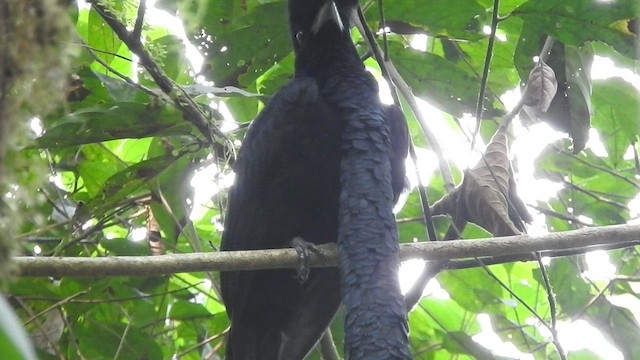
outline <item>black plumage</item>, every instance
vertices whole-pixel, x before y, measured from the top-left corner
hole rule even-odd
[[[325,0],[289,0],[290,29],[296,58],[294,79],[276,93],[248,130],[234,168],[236,175],[235,183],[230,191],[228,209],[222,241],[222,250],[264,249],[290,247],[293,238],[300,237],[313,244],[333,242],[338,238],[339,217],[338,212],[341,189],[341,160],[345,154],[343,137],[355,110],[366,102],[386,128],[384,154],[387,174],[378,174],[392,183],[392,188],[383,191],[390,205],[396,200],[404,185],[404,162],[407,146],[407,130],[402,113],[396,106],[384,106],[379,101],[376,81],[364,68],[349,35],[349,17],[357,4],[355,0],[332,2]],[[340,270],[336,268],[313,268],[303,284],[297,279],[293,270],[226,272],[221,273],[222,296],[232,323],[227,344],[227,360],[274,359],[290,360],[303,359],[312,348],[332,319],[340,303]]]

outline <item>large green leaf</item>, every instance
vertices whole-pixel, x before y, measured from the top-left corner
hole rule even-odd
[[[475,113],[479,88],[479,79],[467,68],[457,66],[453,63],[433,53],[421,52],[408,47],[404,47],[396,42],[390,42],[389,47],[390,56],[399,73],[412,89],[415,95],[423,98],[436,107],[457,117],[462,117],[464,113]],[[486,98],[485,103],[485,117],[489,118],[504,113],[502,106],[494,99]]]
[[[211,39],[206,56],[208,65],[203,74],[215,82],[216,86],[237,85],[247,86],[256,80],[262,73],[291,52],[291,48],[287,26],[285,1],[262,4],[247,11],[237,18],[225,20],[229,16],[220,12],[211,10],[207,15],[212,24],[216,24],[210,32]]]
[[[194,189],[189,183],[193,175],[193,165],[189,157],[183,157],[171,163],[158,177],[151,187],[153,196],[151,206],[154,216],[165,236],[164,240],[171,244],[175,244],[182,228],[189,220],[189,212],[191,208],[188,204],[193,202]],[[148,153],[149,158],[163,156],[166,152],[166,139],[154,138]]]
[[[87,34],[87,42],[90,47],[100,50],[95,54],[108,64],[113,60],[120,47],[122,46],[122,42],[108,25],[104,21],[97,11],[92,8],[89,12]]]
[[[581,46],[588,41],[602,41],[612,46],[622,54],[632,58],[638,58],[640,54],[637,50],[638,35],[630,32],[628,22],[640,16],[640,3],[636,0],[598,1],[586,0],[529,0],[511,13],[521,18],[542,32],[553,36],[563,43],[574,46]]]
[[[46,130],[45,134],[38,138],[36,142],[38,147],[47,148],[53,148],[92,143],[109,140],[127,138],[141,138],[160,135],[178,135],[195,133],[190,124],[183,120],[180,113],[172,107],[149,104],[122,102],[99,104],[81,109],[68,115],[63,116],[52,123]]]
[[[194,80],[192,75],[190,75],[191,67],[186,54],[185,45],[183,41],[177,37],[172,35],[168,35],[153,41],[154,47],[158,47],[162,52],[162,56],[157,61],[161,64],[165,74],[179,84],[191,84]],[[156,84],[149,82],[152,86]]]
[[[451,1],[445,0],[426,1],[420,0],[388,0],[384,3],[384,12],[386,21],[390,22],[392,29],[395,22],[406,23],[422,29],[430,36],[439,36],[456,39],[477,40],[485,36],[481,28],[489,22],[486,8],[480,5],[477,1],[467,0],[455,0]],[[369,21],[379,19],[377,2],[367,13]]]
[[[640,352],[640,342],[637,341],[637,334],[640,333],[640,325],[632,312],[625,308],[617,306],[612,304],[604,298],[600,297],[596,301],[587,311],[587,317],[592,324],[598,328],[603,334],[623,355],[625,359],[635,359]]]
[[[149,247],[148,243],[140,241],[131,241],[131,239],[123,238],[114,238],[112,239],[106,239],[101,242],[102,247],[109,251],[111,255],[124,256],[143,256],[149,254]]]
[[[117,172],[126,168],[126,165],[110,151],[100,144],[87,144],[81,148],[82,154],[86,158],[79,162],[77,166],[78,174],[82,177],[84,186],[90,196],[95,196],[103,186],[105,181]]]
[[[37,359],[33,346],[20,321],[7,301],[0,294],[0,318],[3,318],[0,322],[0,347],[3,353],[3,359],[10,360],[33,360]]]
[[[156,342],[157,338],[146,332],[136,326],[132,326],[116,321],[120,316],[114,318],[106,319],[102,322],[86,321],[75,326],[74,333],[77,338],[78,351],[82,353],[84,357],[94,359],[112,359],[117,352],[124,359],[141,359],[158,360],[163,359],[162,351]]]
[[[601,158],[595,155],[592,151],[588,149],[578,154],[574,155],[563,149],[561,142],[556,142],[547,146],[536,160],[535,165],[535,176],[539,178],[548,178],[547,171],[557,173],[563,176],[571,174],[573,177],[584,178],[588,178],[594,176],[599,173],[598,167],[606,169],[608,167],[605,161]]]
[[[170,166],[175,161],[182,156],[176,157],[169,155],[146,160],[136,164],[116,173],[107,179],[99,193],[88,201],[76,212],[75,217],[81,222],[85,221],[89,218],[102,216],[106,212],[114,209],[126,198],[140,191],[148,182]]]
[[[626,165],[623,156],[631,144],[637,141],[640,137],[640,91],[626,81],[620,78],[616,78],[605,81],[598,81],[594,84],[592,100],[594,107],[593,125],[600,133],[608,154],[608,162],[616,169]]]
[[[519,85],[519,79],[518,74],[513,65],[513,57],[519,37],[515,35],[519,32],[522,25],[518,19],[514,18],[500,23],[497,30],[498,35],[493,50],[491,60],[489,77],[487,83],[489,92],[498,97],[508,90],[510,90]],[[465,63],[460,65],[466,65],[476,74],[482,74],[485,60],[485,56],[488,46],[488,38],[484,38],[479,41],[457,41],[455,44],[463,55],[454,61]]]
[[[475,268],[471,269],[466,269],[453,272],[447,272],[439,274],[438,278],[442,286],[457,303],[466,310],[474,313],[483,312],[492,313],[503,309],[500,299],[504,298],[504,291],[495,280],[488,276],[484,270],[480,268]]]

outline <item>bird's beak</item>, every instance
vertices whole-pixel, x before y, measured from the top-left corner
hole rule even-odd
[[[317,34],[320,29],[325,23],[329,22],[333,22],[338,27],[340,31],[344,31],[344,26],[342,21],[338,10],[336,5],[334,1],[326,1],[324,5],[320,9],[312,26],[312,30],[314,34]]]

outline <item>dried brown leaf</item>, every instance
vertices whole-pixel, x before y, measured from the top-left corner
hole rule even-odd
[[[558,85],[555,74],[552,68],[545,63],[541,61],[531,70],[523,96],[524,104],[523,108],[530,120],[534,121],[547,111],[558,89]]]
[[[453,191],[445,196],[432,207],[432,215],[450,214],[457,226],[464,225],[468,220],[482,227],[496,236],[504,236],[521,234],[524,230],[523,219],[528,222],[532,220],[526,209],[524,204],[517,196],[513,174],[508,154],[506,130],[501,127],[495,134],[487,148],[483,159],[473,168],[467,171],[462,184]]]

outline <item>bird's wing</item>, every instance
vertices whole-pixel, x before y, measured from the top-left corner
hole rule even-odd
[[[229,204],[225,221],[221,250],[261,249],[270,247],[260,241],[268,224],[263,221],[264,199],[270,185],[287,163],[287,157],[291,155],[291,142],[295,135],[296,127],[302,119],[307,117],[317,98],[318,90],[315,81],[308,78],[301,78],[292,80],[275,94],[251,125],[244,139],[237,159],[233,166],[236,175],[234,184],[229,193]]]
[[[284,247],[296,235],[315,243],[335,241],[337,229],[337,216],[326,215],[337,208],[340,131],[339,120],[318,95],[316,82],[308,78],[297,78],[277,92],[248,130],[234,168],[236,175],[235,183],[229,194],[229,203],[222,240],[221,250],[262,249]],[[236,359],[263,358],[302,358],[313,345],[329,323],[339,304],[339,273],[337,269],[314,269],[304,286],[299,284],[290,270],[221,272],[222,295],[233,324],[229,337],[228,346]]]

